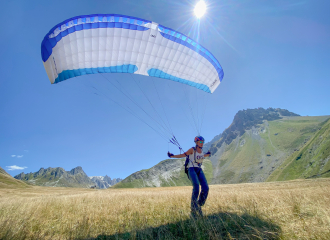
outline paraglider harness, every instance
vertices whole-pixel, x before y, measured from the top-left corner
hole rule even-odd
[[[174,135],[173,138],[170,139],[170,143],[174,144],[175,145],[180,149],[180,154],[182,150],[183,151],[186,157],[186,160],[184,165],[185,171],[185,172],[187,175],[188,179],[191,179],[189,178],[188,169],[189,169],[188,166],[189,160],[190,162],[189,155],[186,155],[186,154],[182,149],[179,143],[175,137]],[[193,147],[194,153],[194,160],[196,164],[196,152],[197,144],[196,147]],[[198,163],[199,169],[199,171],[195,173],[197,173],[197,175],[199,175],[201,168],[202,163]],[[194,166],[193,162],[192,163]]]
[[[187,155],[184,153],[186,156],[185,164],[184,165],[185,169],[185,173],[187,174],[188,179],[190,179],[189,177],[188,170],[189,168],[188,167],[189,161],[192,161],[189,159],[189,155]],[[193,147],[194,153],[194,160],[196,164],[196,149],[197,148]],[[199,166],[200,169],[202,164],[203,163],[201,163],[197,165]],[[200,172],[199,170],[198,173],[196,172],[198,176]],[[194,167],[194,164],[193,165]]]

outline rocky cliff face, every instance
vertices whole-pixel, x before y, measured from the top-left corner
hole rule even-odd
[[[220,134],[215,136],[211,141],[204,144],[203,148],[203,152],[206,153],[209,151],[213,143],[214,143],[220,140],[222,135],[221,132]]]
[[[89,177],[95,184],[97,188],[104,189],[108,188],[118,183],[123,180],[120,178],[116,178],[112,179],[108,176],[107,175],[105,176],[95,176]]]
[[[31,183],[35,185],[43,186],[62,187],[80,187],[89,188],[95,184],[91,180],[86,174],[83,170],[82,167],[78,166],[70,171],[66,171],[62,168],[59,167],[55,168],[50,167],[46,169],[42,168],[38,171],[34,173],[28,173],[26,174],[23,172],[15,176],[14,178]]]

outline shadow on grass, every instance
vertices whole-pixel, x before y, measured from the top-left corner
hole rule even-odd
[[[280,239],[281,231],[280,227],[268,220],[264,220],[257,216],[253,216],[247,213],[241,215],[225,212],[221,212],[216,214],[208,215],[202,218],[194,219],[188,219],[156,227],[152,227],[114,234],[115,235],[100,235],[95,238],[90,238],[93,239],[101,240],[110,239]]]

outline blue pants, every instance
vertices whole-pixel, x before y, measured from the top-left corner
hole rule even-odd
[[[191,182],[192,182],[193,188],[191,202],[191,210],[194,211],[199,210],[200,212],[200,206],[204,205],[208,195],[209,189],[209,187],[206,179],[202,169],[197,167],[190,167],[188,170],[189,177]],[[200,196],[199,193],[199,185],[201,185],[201,191]],[[199,196],[199,200],[198,197],[198,195]]]

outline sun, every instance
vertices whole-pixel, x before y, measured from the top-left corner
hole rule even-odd
[[[200,18],[205,14],[206,10],[206,5],[204,1],[202,0],[198,2],[195,7],[194,12],[197,18]]]

